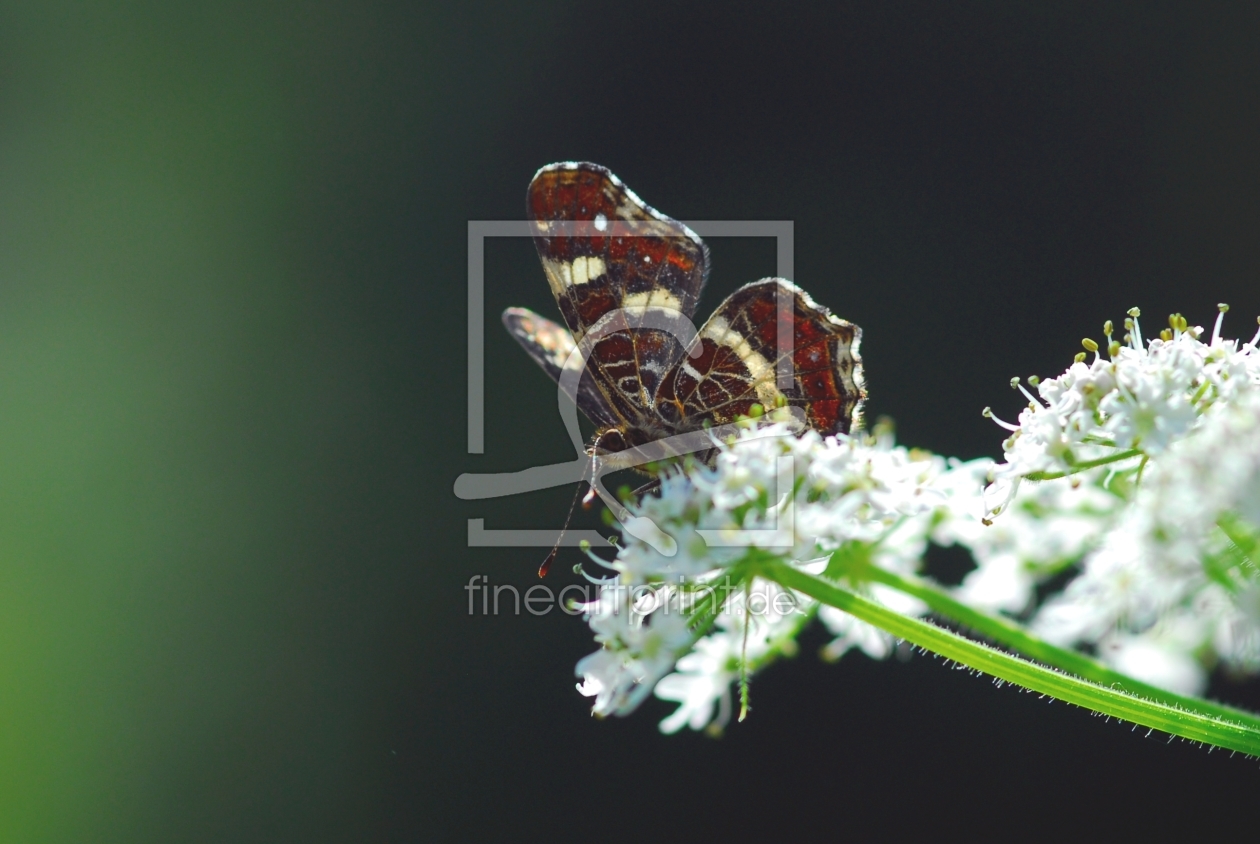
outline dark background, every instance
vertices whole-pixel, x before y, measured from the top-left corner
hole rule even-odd
[[[948,830],[973,835],[1217,832],[1239,818],[1253,827],[1258,763],[1155,737],[943,667],[937,660],[818,662],[816,633],[797,657],[755,680],[753,717],[720,740],[656,732],[669,707],[652,701],[631,718],[596,722],[573,687],[573,663],[593,648],[586,626],[571,617],[469,617],[463,586],[473,574],[530,587],[539,550],[466,548],[466,519],[484,516],[488,528],[557,526],[571,489],[485,502],[457,501],[451,487],[459,473],[515,470],[571,455],[546,380],[498,326],[497,312],[510,304],[555,313],[530,243],[494,240],[487,253],[487,453],[466,455],[466,221],[520,218],[526,183],[541,164],[581,158],[607,164],[650,203],[681,219],[794,219],[797,282],[863,330],[872,413],[894,416],[902,442],[964,457],[997,455],[1002,432],[979,415],[985,404],[1012,418],[1022,403],[1008,378],[1060,372],[1103,321],[1139,304],[1149,336],[1172,310],[1209,327],[1219,300],[1233,304],[1226,334],[1249,337],[1260,309],[1259,18],[1254,4],[875,3],[789,11],[760,4],[466,4],[448,10],[415,3],[42,3],[0,11],[0,827],[9,841],[395,841],[501,839],[911,838]],[[716,239],[703,313],[739,284],[774,272],[772,241]],[[1214,679],[1213,695],[1260,708],[1257,686]],[[570,583],[571,551],[547,583]]]

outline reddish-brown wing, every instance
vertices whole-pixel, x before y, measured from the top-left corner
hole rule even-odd
[[[648,206],[605,167],[587,162],[562,162],[541,168],[531,182],[527,196],[527,212],[534,229],[536,247],[564,320],[577,339],[605,314],[643,296],[673,297],[678,311],[690,318],[694,313],[707,273],[708,253],[701,239],[686,226]]]
[[[605,168],[591,163],[567,162],[543,167],[533,178],[527,196],[527,210],[533,226],[536,246],[545,272],[564,319],[578,343],[594,325],[603,329],[591,347],[588,363],[594,382],[610,407],[628,427],[656,427],[655,398],[665,376],[683,355],[682,345],[669,331],[644,326],[645,316],[682,321],[676,318],[693,316],[707,272],[707,250],[698,236],[684,225],[650,208]]]
[[[858,426],[865,393],[859,348],[861,332],[859,327],[832,315],[791,282],[778,278],[762,280],[743,286],[722,303],[701,330],[702,356],[681,360],[657,397],[662,419],[676,429],[693,429],[708,421],[720,424],[751,413],[754,403],[768,409],[782,403],[803,408],[809,427],[824,434],[845,433]],[[776,384],[776,365],[779,358],[779,325],[785,325],[784,337],[791,337],[791,347],[781,350],[791,361],[792,387],[781,391]]]

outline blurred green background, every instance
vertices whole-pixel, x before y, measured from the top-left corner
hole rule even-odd
[[[979,412],[1016,413],[1009,376],[1057,372],[1102,321],[1137,303],[1156,319],[1174,309],[1201,323],[1231,301],[1230,333],[1250,335],[1260,306],[1258,13],[1249,4],[860,4],[787,12],[756,5],[548,4],[439,7],[413,3],[38,3],[0,10],[0,841],[412,841],[460,836],[653,837],[915,833],[1002,825],[1071,823],[1123,820],[1129,833],[1219,822],[1254,805],[1255,764],[1156,739],[941,668],[934,660],[820,666],[809,652],[756,683],[754,718],[721,740],[656,735],[657,703],[627,721],[593,722],[572,686],[572,664],[592,647],[584,625],[565,616],[469,618],[463,586],[472,574],[529,587],[538,551],[465,548],[466,519],[484,517],[488,527],[554,527],[570,501],[568,488],[493,502],[458,502],[450,488],[458,473],[514,470],[567,457],[548,382],[497,326],[507,304],[554,310],[529,242],[497,241],[487,249],[487,449],[480,457],[465,453],[466,220],[519,218],[529,177],[549,161],[583,157],[609,165],[649,202],[682,219],[795,219],[797,282],[864,330],[873,412],[895,416],[902,441],[966,457],[996,453],[1001,435]],[[705,311],[741,282],[773,273],[773,243],[718,240]],[[1256,686],[1216,678],[1213,694],[1260,708]]]

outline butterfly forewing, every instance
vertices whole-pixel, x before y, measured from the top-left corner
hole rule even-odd
[[[707,275],[708,251],[698,236],[683,224],[651,208],[605,168],[591,163],[569,162],[544,166],[530,183],[526,207],[543,267],[566,324],[577,338],[610,311],[639,304],[667,305],[689,318],[693,316]]]
[[[593,329],[599,329],[589,345],[588,364],[609,407],[630,427],[650,427],[656,416],[654,401],[666,375],[685,353],[677,332],[661,327],[661,319],[674,328],[694,314],[707,271],[707,252],[700,238],[682,224],[650,208],[605,168],[585,163],[564,163],[543,168],[535,177],[528,192],[528,211],[534,228],[536,245],[550,286],[566,322],[578,342]]]

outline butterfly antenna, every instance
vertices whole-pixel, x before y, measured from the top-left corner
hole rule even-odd
[[[580,496],[582,483],[587,479],[583,478],[578,483],[565,522],[553,548],[541,564],[538,571],[539,578],[545,577],[552,563],[558,555],[563,540],[566,534]],[[593,483],[584,501],[584,505],[594,493]],[[595,459],[592,455],[591,470],[591,476],[594,477]]]
[[[579,481],[565,521],[561,531],[553,547],[541,564],[538,571],[538,576],[541,578],[545,577],[552,563],[556,558],[561,547],[561,544],[567,531],[579,497],[581,493],[581,481]]]

